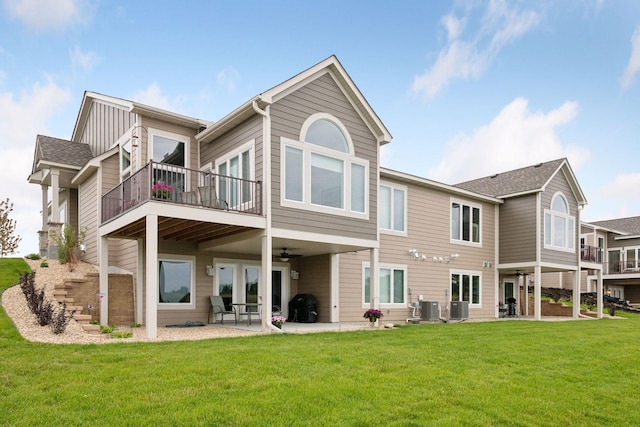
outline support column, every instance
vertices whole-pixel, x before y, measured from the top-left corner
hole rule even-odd
[[[42,226],[41,230],[45,231],[49,228],[47,227],[48,221],[48,215],[47,211],[48,207],[48,186],[41,184],[41,191],[42,195],[41,199],[42,205]]]
[[[539,265],[534,267],[535,280],[534,287],[534,320],[541,320],[541,268]]]
[[[581,300],[580,285],[580,270],[578,270],[573,272],[573,318],[578,320],[580,313],[580,304]]]
[[[336,323],[339,322],[339,254],[330,254],[330,302],[331,306],[330,313],[330,317],[329,321],[332,323]]]
[[[262,262],[261,266],[262,297],[261,301],[262,305],[261,309],[262,313],[262,330],[266,331],[271,329],[271,321],[273,304],[272,297],[272,259],[273,245],[271,236],[266,233],[262,237]]]
[[[99,278],[100,312],[100,325],[109,325],[108,316],[109,294],[108,289],[109,267],[108,263],[109,257],[108,237],[104,236],[100,237],[98,252],[99,250]]]
[[[370,251],[370,308],[380,308],[380,291],[379,268],[379,249],[373,247]],[[375,322],[379,325],[379,321]]]
[[[599,319],[603,318],[603,282],[602,275],[603,277],[602,269],[598,269],[597,272],[597,318]]]
[[[51,182],[52,197],[51,210],[51,222],[56,223],[60,223],[59,206],[59,170],[55,169],[50,170]],[[44,212],[46,215],[46,207]]]
[[[146,216],[146,236],[145,240],[146,254],[145,282],[146,294],[146,313],[145,320],[146,334],[147,338],[157,338],[157,323],[158,287],[158,216],[150,214]]]
[[[134,294],[135,304],[135,315],[134,313],[135,322],[140,324],[144,323],[143,318],[143,285],[145,282],[145,261],[144,239],[137,239],[137,273],[135,279],[135,290]]]

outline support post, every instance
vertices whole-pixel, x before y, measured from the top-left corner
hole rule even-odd
[[[534,320],[541,320],[541,267],[538,265],[534,267],[535,280],[534,287]]]
[[[145,274],[146,300],[146,313],[145,320],[146,334],[147,338],[157,338],[157,322],[158,286],[158,219],[157,215],[147,215],[146,220],[146,237],[145,241],[146,263]]]
[[[104,236],[101,236],[99,246],[99,293],[101,297],[100,300],[100,325],[108,325],[109,321],[108,317],[109,295],[108,289],[109,267],[109,252],[108,237]]]

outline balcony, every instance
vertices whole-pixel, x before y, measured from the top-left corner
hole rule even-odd
[[[605,274],[614,275],[622,274],[625,275],[636,274],[634,275],[640,276],[640,263],[632,261],[624,262],[626,261],[621,261],[617,262],[613,262],[605,263]]]
[[[254,181],[155,162],[151,161],[146,165],[121,183],[102,196],[102,205],[101,220],[103,224],[148,201],[174,204],[178,206],[191,206],[195,207],[256,215],[261,216],[263,212],[262,199],[262,181]]]
[[[581,260],[587,262],[602,264],[603,262],[603,250],[600,248],[583,244],[581,246]]]

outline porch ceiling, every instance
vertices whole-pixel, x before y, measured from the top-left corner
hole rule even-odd
[[[159,239],[163,240],[186,241],[198,244],[252,230],[252,228],[241,226],[183,219],[168,217],[158,217],[158,235]],[[137,239],[143,239],[146,235],[146,222],[145,218],[141,218],[120,228],[108,236],[114,238]]]

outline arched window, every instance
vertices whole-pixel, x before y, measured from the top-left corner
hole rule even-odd
[[[368,161],[355,157],[353,143],[346,127],[335,117],[326,113],[317,113],[308,117],[301,127],[299,141],[281,137],[282,175],[281,203],[285,206],[318,211],[324,211],[342,215],[364,217],[368,216]]]
[[[575,247],[575,218],[570,215],[569,205],[565,196],[560,191],[553,196],[549,209],[545,209],[545,217],[544,232],[545,240],[544,244],[546,248],[565,250],[573,252]]]

